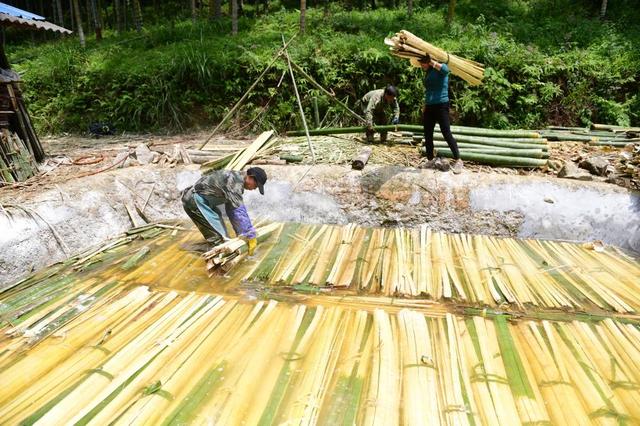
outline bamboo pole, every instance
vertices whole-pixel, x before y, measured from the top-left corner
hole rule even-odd
[[[367,163],[372,152],[372,147],[364,147],[352,161],[352,168],[356,170],[362,170]]]
[[[470,136],[477,136],[501,138],[528,138],[533,139],[528,143],[537,143],[536,139],[541,138],[539,133],[526,130],[505,130],[478,128],[461,126],[451,126],[451,130],[455,135],[462,134]],[[352,127],[328,128],[310,130],[309,135],[347,134],[352,133],[363,133],[367,127],[359,126]],[[398,131],[423,132],[423,126],[417,125],[400,124],[398,125],[379,125],[373,128],[377,131]],[[305,136],[304,130],[295,130],[286,132],[286,136]],[[435,130],[440,130],[437,126]]]
[[[291,61],[291,66],[297,71],[303,75],[303,77],[319,90],[326,94],[328,96],[347,111],[354,117],[363,123],[366,123],[366,120],[358,114],[349,108],[345,103],[341,101],[332,93],[327,90],[318,83],[298,65],[295,62]]]
[[[286,46],[284,35],[281,35],[283,44],[284,53],[286,58],[295,94],[298,105],[301,118],[304,128],[305,133],[307,140],[308,145],[311,155],[313,163],[316,163],[316,157],[312,142],[311,141],[304,111],[301,101],[292,67],[292,64]]]
[[[285,52],[288,45],[296,38],[297,34],[290,38],[276,54],[273,58],[271,62],[269,63],[258,77],[231,109],[223,118],[214,129],[209,136],[205,141],[205,142],[198,148],[202,150],[206,145],[213,137],[225,122],[230,118],[249,95],[266,74],[269,70],[275,63]]]

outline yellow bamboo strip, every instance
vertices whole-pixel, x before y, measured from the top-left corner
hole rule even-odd
[[[394,342],[396,341],[392,323],[387,313],[378,309],[374,313],[374,347],[371,373],[367,398],[369,402],[363,414],[363,424],[375,424],[394,425],[398,424],[398,414],[400,403],[400,392],[401,373],[399,366],[398,354]]]

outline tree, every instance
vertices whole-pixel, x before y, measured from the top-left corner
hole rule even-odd
[[[409,17],[411,17],[413,13],[413,0],[409,0],[407,1],[407,5],[408,13]]]
[[[196,0],[191,0],[191,9],[192,19],[195,24],[197,17],[197,13]]]
[[[231,0],[230,4],[231,8],[232,24],[232,35],[237,35],[238,31],[238,0]]]
[[[64,26],[64,16],[62,10],[61,0],[54,0],[56,1],[52,4],[54,19],[57,25],[65,27]]]
[[[306,10],[306,0],[300,0],[300,31],[303,35],[305,32],[305,28],[306,24],[305,20]]]
[[[139,0],[132,0],[133,6],[133,18],[137,33],[142,31],[143,22],[142,19],[142,14],[140,2]]]
[[[455,14],[456,0],[449,0],[449,3],[447,17],[447,25],[449,26],[452,24]]]
[[[96,37],[96,41],[102,41],[102,21],[100,4],[99,0],[91,0],[90,4],[91,8],[91,14],[93,18],[94,26]]]
[[[116,25],[116,30],[119,35],[122,31],[122,16],[120,0],[114,0],[114,6]]]
[[[221,0],[209,0],[209,20],[218,19],[221,17]]]
[[[77,31],[79,38],[81,47],[84,48],[86,47],[86,42],[84,33],[82,25],[82,18],[80,13],[80,9],[79,5],[78,0],[72,0],[73,10],[76,20]]]
[[[604,19],[606,15],[607,7],[607,0],[602,0],[601,2],[600,15],[600,19]]]

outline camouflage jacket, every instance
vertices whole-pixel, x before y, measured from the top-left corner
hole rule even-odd
[[[234,208],[238,208],[243,204],[244,182],[245,172],[241,172],[226,170],[217,170],[200,178],[194,186],[194,191],[198,194],[206,198],[211,197],[224,200],[225,204],[229,204]]]
[[[218,170],[204,176],[199,179],[193,187],[195,193],[200,194],[209,204],[225,204],[225,210],[237,235],[249,238],[256,238],[256,233],[243,202],[244,184],[245,172],[241,172],[225,170]]]
[[[362,99],[362,103],[364,106],[365,118],[368,125],[373,125],[374,116],[383,114],[387,115],[392,112],[393,118],[399,118],[400,110],[397,97],[392,104],[386,103],[384,99],[384,89],[378,89],[368,92]]]

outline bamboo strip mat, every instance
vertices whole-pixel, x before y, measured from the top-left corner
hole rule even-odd
[[[636,423],[640,421],[640,327],[610,319],[596,322],[509,321],[504,317],[428,315],[413,309],[367,311],[343,306],[315,306],[267,301],[244,303],[220,296],[152,290],[145,286],[112,286],[89,302],[72,319],[67,312],[78,304],[69,301],[41,310],[20,324],[5,324],[0,331],[0,416],[5,424],[161,424],[433,424],[571,424]],[[12,303],[13,298],[2,298],[2,304]]]
[[[269,245],[261,248],[256,266],[241,279],[263,281],[272,286],[311,286],[350,289],[357,292],[390,296],[424,297],[435,300],[447,300],[489,306],[535,307],[559,309],[582,309],[594,307],[607,311],[637,312],[640,307],[640,263],[614,248],[597,251],[575,243],[505,238],[475,235],[437,233],[424,226],[412,229],[394,228],[365,228],[352,225],[341,226],[285,224]]]

